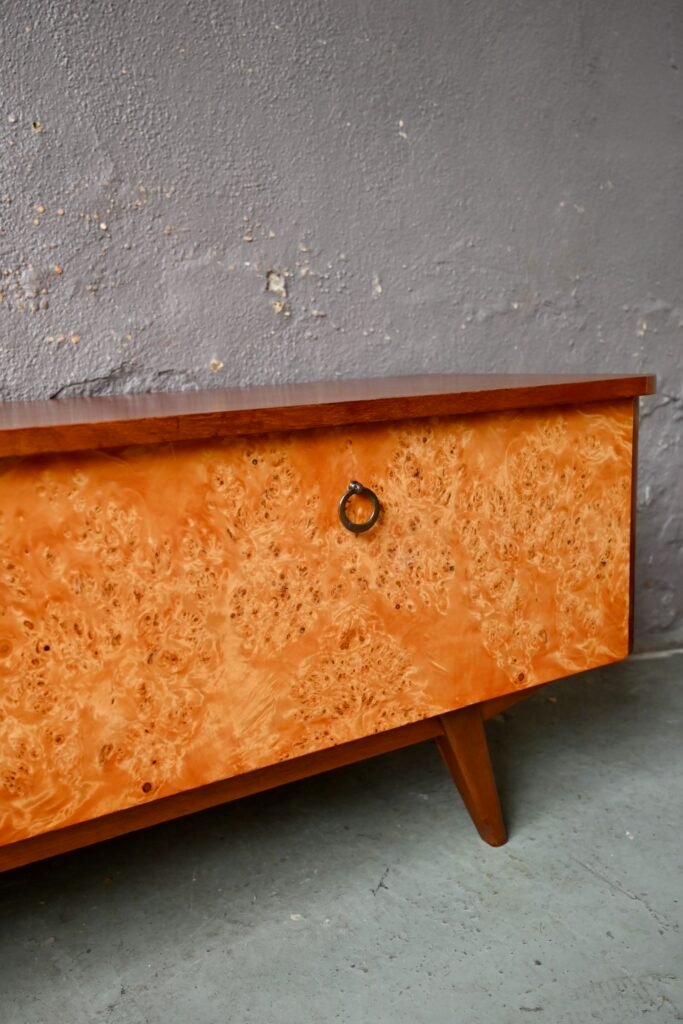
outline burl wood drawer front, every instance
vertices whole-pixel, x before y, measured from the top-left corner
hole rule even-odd
[[[234,775],[621,658],[627,654],[632,435],[632,402],[416,421],[101,452],[7,460],[0,463],[0,840],[5,843]],[[353,477],[377,492],[384,508],[376,527],[359,536],[342,529],[336,503]]]

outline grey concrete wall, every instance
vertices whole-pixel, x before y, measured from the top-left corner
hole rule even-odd
[[[526,0],[336,0],[147,1],[7,0],[0,2],[0,304],[1,396],[5,399],[445,370],[657,371],[661,394],[644,405],[640,497],[638,645],[653,648],[683,644],[683,288],[683,6],[679,0]],[[285,276],[287,296],[265,290],[268,270]]]

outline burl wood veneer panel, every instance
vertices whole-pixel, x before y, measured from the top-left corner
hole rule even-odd
[[[621,658],[627,654],[632,405],[630,401],[573,408],[406,422],[154,447],[0,461],[0,842],[6,843],[403,724]],[[356,536],[341,528],[335,506],[352,477],[375,489],[384,504],[380,521],[371,532]]]

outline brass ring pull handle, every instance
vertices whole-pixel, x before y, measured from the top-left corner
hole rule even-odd
[[[354,533],[362,533],[372,528],[377,521],[381,507],[377,495],[370,489],[355,481],[350,481],[346,492],[341,499],[338,506],[339,517],[342,524],[346,529]],[[372,511],[368,519],[362,522],[354,522],[349,519],[346,513],[347,502],[354,496],[360,496],[368,499],[372,505]]]

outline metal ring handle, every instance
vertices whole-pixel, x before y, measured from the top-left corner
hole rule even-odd
[[[339,517],[342,524],[346,529],[354,533],[362,533],[372,528],[377,521],[381,508],[380,501],[374,492],[357,481],[350,481],[346,492],[341,499],[338,506]],[[352,496],[366,497],[372,503],[372,512],[368,519],[362,522],[354,522],[349,519],[346,513],[346,505]]]

